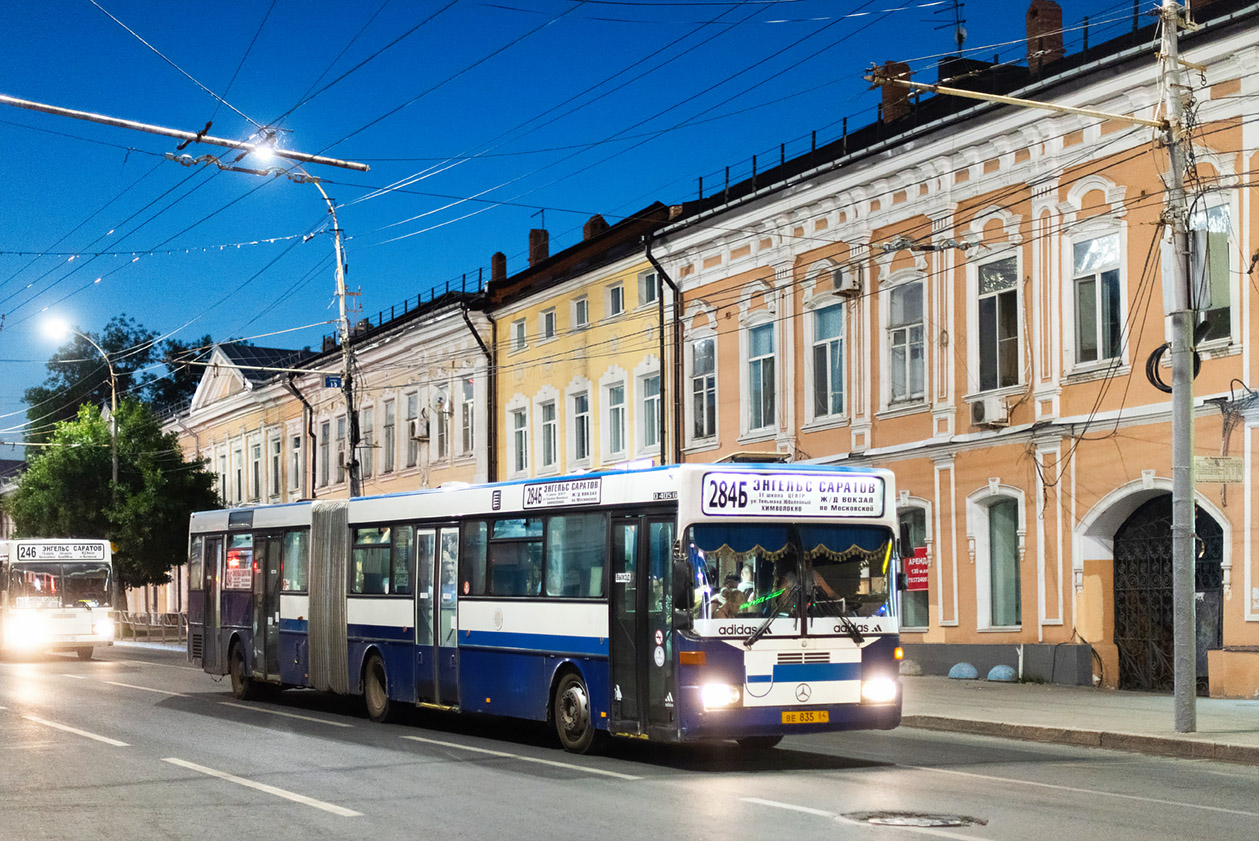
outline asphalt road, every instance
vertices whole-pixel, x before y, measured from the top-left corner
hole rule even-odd
[[[1210,838],[1214,841],[1259,838],[1259,768],[911,730],[788,738],[772,752],[753,754],[730,745],[675,747],[616,741],[602,756],[577,757],[560,751],[547,728],[522,723],[417,712],[399,724],[371,724],[355,700],[288,691],[275,702],[237,703],[224,683],[186,665],[181,654],[116,646],[89,663],[57,654],[26,662],[0,662],[0,839],[269,839],[494,839],[498,841],[624,839],[889,839],[1104,839],[1108,841]],[[962,826],[891,826],[866,823],[869,814],[956,816],[974,821]]]

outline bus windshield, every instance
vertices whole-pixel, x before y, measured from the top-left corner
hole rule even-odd
[[[687,545],[690,563],[689,602],[697,619],[716,619],[785,616],[831,617],[884,615],[889,611],[888,573],[892,534],[887,528],[863,525],[766,524],[702,524],[689,527]]]
[[[111,570],[108,564],[87,562],[83,563],[58,563],[14,564],[11,571],[9,593],[10,604],[17,608],[41,608],[104,607],[110,604],[109,590]]]

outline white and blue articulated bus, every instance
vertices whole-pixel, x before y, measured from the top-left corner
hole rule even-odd
[[[90,659],[96,647],[113,645],[114,625],[110,615],[112,556],[110,543],[104,540],[82,539],[31,539],[0,540],[0,654],[17,655],[50,651],[75,651],[81,659]]]
[[[345,501],[313,502],[196,513],[191,519],[191,579],[203,587],[191,594],[189,655],[213,675],[230,674],[234,693],[247,698],[263,687],[306,687],[363,697],[369,717],[381,721],[405,704],[553,722],[564,748],[582,753],[607,734],[666,742],[733,739],[748,747],[771,747],[788,733],[896,727],[901,716],[893,547],[896,520],[894,476],[886,470],[781,465],[695,464],[413,492]]]

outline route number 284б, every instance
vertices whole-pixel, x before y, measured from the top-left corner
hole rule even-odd
[[[749,500],[746,480],[733,480],[709,479],[711,497],[707,501],[707,506],[714,509],[745,508],[748,504]]]

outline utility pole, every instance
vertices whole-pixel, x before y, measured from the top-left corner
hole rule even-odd
[[[1176,732],[1196,731],[1196,651],[1194,523],[1195,510],[1193,472],[1193,400],[1194,308],[1190,299],[1188,277],[1188,213],[1184,185],[1186,170],[1184,112],[1178,43],[1181,8],[1176,0],[1162,0],[1161,14],[1163,29],[1161,46],[1162,80],[1166,126],[1164,131],[1171,167],[1164,218],[1172,236],[1171,297],[1166,303],[1171,330],[1172,401],[1172,528],[1174,717]]]
[[[1177,0],[1161,0],[1160,16],[1163,25],[1160,56],[1160,77],[1163,94],[1163,119],[1157,120],[915,82],[888,74],[874,66],[864,78],[876,85],[892,85],[916,90],[1154,127],[1159,131],[1170,155],[1170,169],[1164,218],[1171,235],[1170,266],[1166,267],[1171,288],[1165,298],[1165,315],[1170,319],[1172,380],[1172,530],[1174,715],[1176,732],[1196,731],[1196,702],[1195,531],[1195,491],[1193,477],[1193,374],[1195,310],[1188,283],[1188,214],[1185,186],[1187,133],[1185,129],[1178,38],[1182,9]]]

